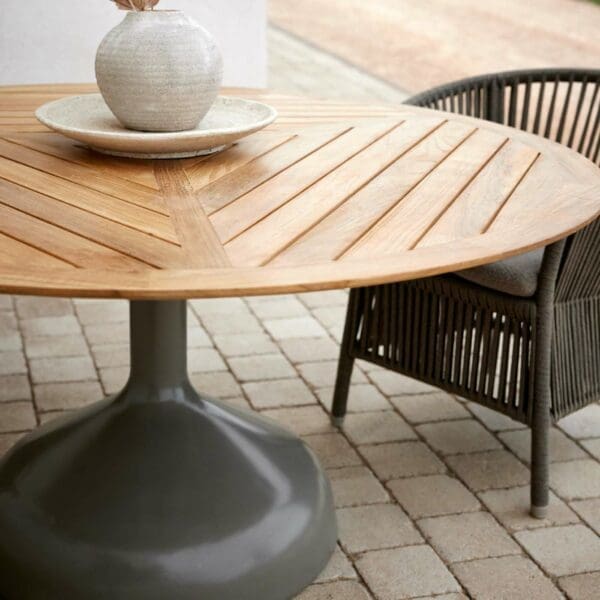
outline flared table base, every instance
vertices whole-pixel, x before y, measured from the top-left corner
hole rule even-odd
[[[0,594],[7,600],[282,600],[291,598],[316,577],[328,561],[336,542],[336,526],[330,487],[316,459],[301,440],[256,415],[198,396],[185,376],[185,303],[132,303],[132,375],[123,393],[48,425],[27,436],[0,462]]]

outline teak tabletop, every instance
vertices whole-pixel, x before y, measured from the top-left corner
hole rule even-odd
[[[600,212],[600,178],[597,167],[579,155],[550,142],[481,121],[420,109],[344,105],[243,91],[276,106],[282,114],[276,124],[212,158],[145,162],[103,157],[43,129],[31,114],[38,105],[85,87],[31,87],[0,90],[0,292],[130,298],[131,366],[127,385],[114,397],[72,412],[24,437],[0,462],[0,595],[25,600],[110,598],[187,600],[198,598],[226,600],[292,598],[315,579],[329,561],[338,539],[332,490],[322,466],[302,441],[270,420],[198,394],[187,375],[186,298],[314,290],[408,279],[484,263],[554,241],[586,224]]]
[[[550,243],[591,222],[600,212],[600,173],[591,162],[564,147],[514,129],[464,117],[411,107],[377,107],[310,100],[246,90],[235,92],[273,104],[281,113],[277,123],[216,156],[175,161],[138,161],[102,156],[42,127],[32,114],[41,104],[68,94],[94,91],[90,86],[30,86],[0,89],[0,292],[27,294],[165,299],[291,292],[362,285],[417,278],[486,263]]]

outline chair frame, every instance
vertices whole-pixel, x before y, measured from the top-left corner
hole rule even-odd
[[[538,518],[546,517],[549,498],[549,434],[551,422],[600,399],[600,220],[545,249],[535,295],[530,298],[517,297],[479,286],[452,274],[413,281],[351,289],[332,405],[333,423],[343,425],[354,361],[359,358],[428,383],[499,412],[531,427],[531,514]],[[528,130],[561,142],[597,162],[600,148],[600,70],[542,69],[494,74],[461,80],[409,98],[408,104],[458,112]],[[542,101],[538,100],[532,123],[527,101],[517,110],[519,96],[529,99],[533,83],[551,90],[550,109],[542,115]],[[582,119],[583,96],[592,88],[589,114]],[[567,84],[566,98],[558,113],[558,86]],[[571,105],[573,84],[580,83],[580,97]]]

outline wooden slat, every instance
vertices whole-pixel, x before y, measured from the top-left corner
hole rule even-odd
[[[537,151],[519,142],[508,142],[452,204],[419,243],[419,246],[447,243],[457,239],[473,236],[485,231],[491,221],[531,167],[539,155]]]
[[[358,239],[426,176],[475,130],[462,124],[449,122],[436,130],[402,157],[386,171],[385,177],[378,178],[350,198],[271,261],[270,265],[277,266],[290,265],[302,260],[308,263],[324,260],[335,260],[341,255]]]
[[[388,134],[382,137],[290,201],[227,244],[226,249],[231,255],[240,257],[244,264],[255,265],[263,264],[290,245],[306,231],[324,218],[346,200],[383,172],[411,148],[444,123],[441,119],[434,119],[408,123],[402,123]]]
[[[184,256],[180,247],[157,239],[151,236],[111,221],[106,220],[93,214],[70,205],[59,203],[48,197],[0,179],[0,203],[12,207],[44,221],[60,227],[66,231],[78,234],[113,249],[121,254],[128,255],[154,267],[169,267],[184,266]]]
[[[80,144],[61,135],[52,133],[19,133],[18,135],[4,136],[7,140],[44,153],[59,157],[64,160],[91,168],[98,171],[123,178],[129,181],[133,181],[158,191],[158,185],[154,177],[152,166],[147,161],[131,159],[124,160],[95,152],[85,147]]]
[[[0,125],[0,135],[9,134],[15,134],[24,132],[27,133],[45,133],[50,131],[45,127],[39,123],[33,124],[20,125],[8,124],[4,125]]]
[[[225,242],[230,240],[317,182],[396,127],[399,123],[387,121],[368,126],[355,127],[295,164],[280,174],[235,200],[211,216],[211,220],[220,238]]]
[[[500,135],[483,130],[477,130],[440,165],[360,239],[342,256],[342,260],[349,260],[369,256],[386,254],[411,249],[421,239],[440,216],[502,146],[508,139]]]
[[[541,155],[487,228],[490,233],[496,233],[504,231],[517,231],[526,239],[535,232],[539,234],[551,230],[554,224],[568,221],[582,206],[578,206],[595,193],[600,197],[600,183],[582,183],[578,185],[573,181],[569,184],[564,183],[569,180],[569,173],[565,166],[554,163]]]
[[[83,188],[79,185],[6,159],[0,159],[0,178],[10,181],[22,187],[39,192],[81,209],[113,221],[173,243],[179,243],[169,218],[141,208],[126,202],[90,189]]]
[[[41,269],[47,269],[53,271],[57,269],[74,268],[71,264],[67,263],[25,243],[14,239],[0,232],[0,247],[2,250],[0,253],[0,267],[16,268],[17,269],[22,268],[23,264],[32,264]]]
[[[165,207],[161,197],[158,193],[143,186],[112,175],[108,173],[99,174],[90,167],[74,164],[51,155],[34,151],[15,143],[0,139],[0,155],[11,160],[61,178],[81,186],[95,190],[167,216],[169,214]]]
[[[192,187],[184,171],[179,168],[176,161],[157,161],[155,168],[156,175],[165,203],[170,208],[171,215],[186,257],[186,266],[190,268],[211,267],[221,267],[230,265],[228,258],[208,218],[194,195]]]
[[[257,159],[292,139],[293,135],[288,132],[284,133],[266,131],[242,140],[225,153],[211,156],[197,162],[193,165],[185,168],[187,175],[194,190],[198,190],[218,180],[222,177],[231,173],[237,169]]]
[[[266,155],[257,158],[232,173],[205,187],[196,194],[208,215],[222,208],[239,197],[279,174],[302,159],[338,137],[350,128],[346,125],[323,128],[312,128],[300,135],[296,135],[290,140]]]
[[[109,268],[130,270],[134,267],[138,269],[144,265],[135,260],[60,228],[41,221],[26,214],[0,203],[0,232],[76,267],[86,267],[91,268],[100,263]]]

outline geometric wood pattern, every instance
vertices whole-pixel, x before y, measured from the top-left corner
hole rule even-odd
[[[485,263],[554,241],[593,220],[600,212],[600,177],[597,167],[573,151],[513,129],[460,116],[409,107],[375,107],[295,98],[244,90],[239,95],[269,102],[281,113],[274,125],[245,139],[220,155],[172,161],[141,161],[102,156],[42,127],[32,114],[39,105],[70,93],[93,91],[92,86],[31,86],[0,89],[0,292],[159,299],[285,292],[362,285],[414,278]]]

